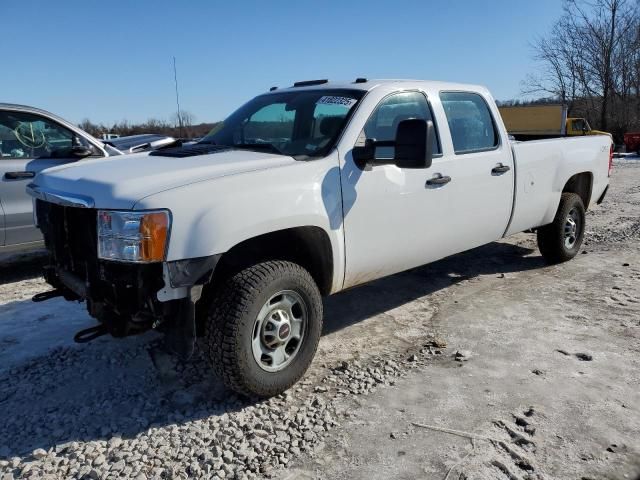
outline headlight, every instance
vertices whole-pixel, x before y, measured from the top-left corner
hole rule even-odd
[[[170,213],[166,210],[146,211],[142,212],[126,211],[98,210],[97,234],[98,238],[98,258],[109,260],[144,263],[164,261],[170,226]]]

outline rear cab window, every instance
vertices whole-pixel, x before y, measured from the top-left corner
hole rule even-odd
[[[452,139],[455,154],[463,154],[494,150],[499,146],[500,140],[499,133],[488,106],[485,100],[480,94],[469,92],[441,92],[440,97],[447,119]]]

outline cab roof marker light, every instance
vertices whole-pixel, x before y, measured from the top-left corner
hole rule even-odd
[[[293,86],[294,87],[300,87],[318,85],[324,84],[328,83],[328,79],[321,79],[317,80],[311,80],[295,82]]]

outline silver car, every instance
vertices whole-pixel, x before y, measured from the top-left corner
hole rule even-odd
[[[148,134],[123,137],[105,142],[99,140],[74,125],[55,115],[41,109],[20,105],[0,103],[0,252],[33,248],[41,245],[42,237],[33,220],[32,199],[26,194],[25,187],[37,173],[47,168],[85,159],[99,158],[158,149],[175,143],[175,138],[162,135]]]
[[[105,157],[122,154],[116,149],[104,144],[70,123],[48,112],[35,108],[19,105],[0,103],[0,251],[26,248],[39,245],[42,236],[33,223],[32,199],[26,194],[25,187],[37,173],[47,168],[91,157]]]
[[[37,173],[47,168],[85,159],[99,158],[158,149],[174,144],[176,140],[169,136],[153,134],[134,135],[103,142],[61,118],[44,110],[21,105],[0,103],[0,252],[40,247],[42,240],[41,234],[34,224],[32,202],[31,198],[26,194],[25,187]]]

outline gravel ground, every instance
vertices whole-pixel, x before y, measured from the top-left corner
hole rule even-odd
[[[76,330],[94,324],[79,305],[56,300],[32,305],[29,296],[47,288],[35,275],[41,255],[5,259],[0,278],[0,478],[357,478],[443,478],[451,468],[451,478],[631,478],[640,473],[639,351],[640,285],[640,162],[618,160],[609,195],[602,207],[589,212],[586,253],[565,266],[544,267],[532,236],[523,234],[326,299],[325,331],[314,364],[303,382],[282,396],[266,401],[244,400],[223,389],[200,354],[184,363],[165,353],[159,336],[152,333],[119,341],[104,337],[84,346],[68,342]],[[495,441],[451,444],[446,434],[412,425],[427,420],[430,425],[463,430]],[[531,331],[532,318],[542,326]]]

